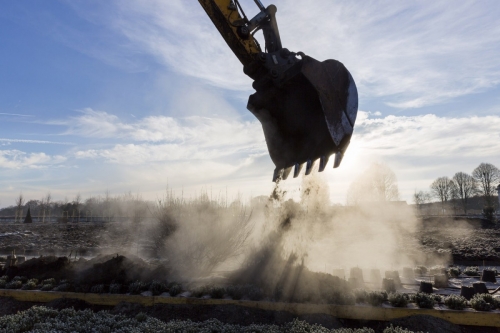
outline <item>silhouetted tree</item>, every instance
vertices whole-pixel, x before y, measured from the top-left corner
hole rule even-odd
[[[442,212],[444,212],[445,206],[450,199],[452,198],[454,187],[453,181],[446,177],[439,177],[430,185],[431,191],[434,197],[438,198],[441,202],[442,206]]]
[[[494,198],[496,190],[496,186],[500,179],[500,170],[492,164],[486,163],[481,163],[472,173],[473,177],[475,178],[479,185],[479,193],[483,196],[485,203],[485,207],[488,208],[494,207]]]
[[[31,215],[30,208],[28,205],[28,209],[27,214],[24,220],[24,223],[32,223],[32,219]]]
[[[16,212],[15,221],[20,223],[22,219],[24,203],[25,200],[22,193],[20,193],[15,202],[16,204]]]
[[[477,183],[474,177],[466,173],[462,172],[457,172],[453,177],[453,181],[455,185],[457,190],[458,198],[461,202],[464,214],[467,214],[467,205],[470,198],[474,196],[477,192]]]
[[[413,196],[413,199],[415,203],[420,214],[422,214],[421,209],[423,205],[429,202],[431,198],[431,194],[427,192],[422,191],[418,191],[417,193],[416,189]]]

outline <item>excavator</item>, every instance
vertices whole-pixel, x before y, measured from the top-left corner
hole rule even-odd
[[[198,0],[232,51],[243,65],[243,72],[253,80],[252,86],[256,92],[249,96],[247,108],[261,123],[270,156],[276,167],[273,174],[273,182],[287,179],[293,168],[293,177],[297,177],[305,166],[305,175],[309,175],[319,160],[318,172],[323,172],[330,157],[334,156],[333,167],[337,168],[340,164],[351,139],[358,109],[358,97],[356,85],[350,73],[341,62],[331,59],[321,62],[301,52],[293,52],[282,46],[276,18],[277,7],[272,4],[266,7],[258,0],[254,0],[259,12],[252,18],[248,18],[238,0]],[[262,31],[264,38],[264,50],[254,36],[257,31]]]

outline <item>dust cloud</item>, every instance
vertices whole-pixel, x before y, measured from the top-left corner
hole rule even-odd
[[[149,208],[152,220],[142,227],[143,232],[134,232],[150,245],[155,258],[169,267],[171,273],[178,281],[190,282],[214,278],[234,284],[255,284],[280,298],[290,300],[314,297],[314,290],[330,285],[342,286],[345,281],[338,279],[332,281],[334,272],[343,269],[347,273],[352,266],[364,269],[396,270],[421,264],[429,264],[428,259],[421,251],[414,233],[420,228],[420,220],[416,218],[413,209],[404,202],[382,200],[358,201],[353,205],[331,205],[328,182],[317,172],[303,178],[300,193],[300,201],[290,200],[278,181],[270,196],[254,198],[246,204],[240,197],[229,204],[223,196],[213,197],[206,191],[194,199],[184,199],[176,196],[171,192]],[[364,182],[368,179],[365,173],[362,178]]]

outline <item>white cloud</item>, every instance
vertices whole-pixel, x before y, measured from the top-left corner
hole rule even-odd
[[[333,200],[337,202],[345,202],[345,194],[350,184],[371,162],[382,161],[388,164],[395,172],[398,178],[402,198],[411,202],[414,189],[427,190],[431,182],[439,176],[452,176],[457,172],[461,171],[469,173],[482,162],[487,162],[500,166],[500,116],[462,117],[441,117],[431,114],[408,117],[400,116],[372,117],[369,112],[360,111],[353,138],[340,168],[326,174],[330,182],[335,184],[332,193]]]
[[[19,143],[38,144],[46,144],[65,145],[71,145],[74,143],[64,142],[60,142],[41,140],[34,140],[18,139],[14,139],[0,138],[0,143],[3,145],[9,145],[12,143]]]
[[[22,151],[16,150],[0,150],[0,168],[11,169],[36,169],[49,167],[58,165],[66,161],[66,157],[59,155],[51,156],[46,154],[42,152],[38,153],[27,153]]]
[[[225,158],[230,156],[256,154],[265,152],[266,148],[260,123],[256,121],[249,122],[216,118],[199,117],[177,118],[161,116],[152,116],[137,120],[131,123],[122,122],[117,116],[88,109],[83,111],[83,115],[72,119],[66,123],[72,125],[64,134],[113,139],[118,138],[128,142],[124,144],[117,144],[109,148],[80,150],[75,153],[76,158],[103,158],[108,161],[126,164],[139,164],[152,162],[186,160],[205,160]]]
[[[361,116],[355,131],[355,139],[359,148],[383,156],[397,156],[401,158],[413,156],[443,157],[497,158],[500,147],[500,116],[479,116],[454,118],[450,117],[441,117],[431,114],[409,117],[391,115],[384,118],[368,118],[365,112],[360,112]]]
[[[83,144],[54,156],[47,153],[28,153],[17,150],[0,150],[0,167],[13,170],[20,169],[16,175],[20,180],[27,174],[26,169],[44,168],[44,178],[58,184],[59,191],[79,189],[88,192],[112,188],[115,193],[131,190],[144,193],[145,197],[153,199],[168,184],[176,190],[184,189],[186,193],[194,193],[207,186],[222,191],[227,185],[230,194],[258,195],[268,193],[272,186],[271,179],[273,167],[266,148],[260,124],[256,121],[247,122],[240,119],[227,119],[200,117],[177,118],[169,117],[156,117],[134,118],[128,122],[113,114],[87,109],[79,116],[61,123],[72,127],[67,130],[67,134],[85,137],[99,137],[100,146],[90,146]],[[345,194],[351,182],[373,161],[385,161],[397,174],[403,199],[410,201],[414,189],[427,189],[432,180],[443,175],[451,176],[458,171],[471,172],[480,162],[488,162],[500,166],[500,116],[464,117],[440,117],[432,114],[408,117],[400,116],[382,116],[375,112],[360,111],[352,142],[340,167],[333,170],[331,160],[322,176],[330,185],[330,192],[334,202],[345,203]],[[300,179],[289,179],[283,184],[291,195],[298,195],[301,184]],[[79,168],[65,168],[65,182],[61,183],[61,173],[50,167],[73,165]],[[38,184],[37,175],[31,175],[31,182]]]
[[[416,108],[446,102],[460,96],[477,93],[498,85],[500,80],[500,26],[497,22],[500,12],[500,8],[495,1],[470,1],[450,4],[447,0],[413,2],[373,1],[342,1],[317,0],[304,3],[288,0],[276,0],[278,20],[284,46],[296,51],[300,50],[320,60],[335,58],[345,63],[355,78],[362,98],[383,98],[386,104],[398,108]],[[128,1],[117,1],[103,13],[74,5],[77,11],[94,22],[106,25],[145,52],[153,55],[172,70],[204,80],[214,85],[232,90],[251,91],[250,81],[242,72],[241,66],[200,6],[195,3],[178,0],[164,1],[157,0],[148,2]],[[248,16],[256,13],[256,6],[250,1],[245,1]]]

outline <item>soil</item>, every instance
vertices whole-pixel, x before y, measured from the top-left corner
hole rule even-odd
[[[101,254],[119,253],[123,254],[138,253],[142,256],[153,257],[154,251],[146,239],[138,243],[130,236],[129,227],[117,222],[107,223],[95,223],[83,222],[81,223],[66,223],[0,224],[0,255],[6,255],[15,250],[16,254],[32,256],[44,255],[73,256],[79,256],[91,257]],[[440,258],[444,261],[451,260],[456,264],[478,264],[484,262],[490,265],[500,264],[500,226],[492,226],[480,219],[454,219],[447,217],[424,218],[420,227],[411,239],[405,240],[405,244],[412,244],[406,248],[419,254],[424,253],[428,254],[429,262],[436,258]]]
[[[80,223],[37,223],[27,224],[19,223],[15,224],[9,223],[0,223],[0,254],[10,254],[14,249],[17,254],[32,256],[45,255],[67,255],[71,254],[81,256],[94,256],[100,253],[106,253],[115,252],[119,249],[125,248],[132,249],[134,245],[127,232],[120,232],[120,225],[117,223],[97,223],[84,222]]]
[[[130,255],[126,257],[119,255],[104,255],[88,260],[81,258],[76,261],[70,261],[67,257],[43,256],[37,258],[33,258],[19,265],[6,268],[2,273],[6,275],[11,279],[16,276],[22,276],[28,278],[35,278],[41,281],[48,278],[54,278],[58,281],[63,280],[69,280],[78,287],[95,285],[100,284],[108,285],[112,283],[127,284],[138,280],[145,281],[151,281],[158,277],[164,280],[168,277],[168,270],[161,266],[151,266],[140,258]]]
[[[18,255],[44,256],[32,259],[16,268],[11,268],[7,273],[10,277],[17,276],[44,278],[68,279],[76,281],[85,281],[88,285],[118,283],[127,283],[137,280],[150,281],[156,277],[166,280],[169,275],[168,269],[150,265],[145,261],[128,253],[126,257],[116,253],[125,254],[122,248],[137,249],[137,245],[127,238],[128,232],[121,233],[119,224],[86,223],[34,224],[0,224],[0,254],[7,255],[14,249]],[[431,257],[438,256],[451,259],[456,264],[473,264],[500,265],[500,228],[490,226],[479,220],[455,220],[447,218],[424,219],[421,227],[406,244],[413,244],[414,251],[425,252]],[[250,309],[232,305],[158,305],[148,308],[136,304],[122,303],[114,307],[94,306],[80,300],[63,299],[50,302],[43,305],[57,309],[72,307],[79,310],[88,308],[94,311],[106,310],[131,316],[144,312],[163,321],[175,319],[188,319],[199,321],[215,318],[223,322],[247,325],[251,323],[280,324],[293,320],[294,316],[287,312],[278,312]],[[400,326],[416,331],[463,333],[483,332],[487,333],[500,332],[500,329],[492,328],[462,327],[434,318],[407,317],[393,321],[394,326]],[[351,320],[341,320],[328,316],[314,314],[298,318],[311,323],[317,323],[329,328],[370,326],[378,332],[391,323],[379,322],[363,322]],[[8,298],[0,298],[0,316],[14,313],[28,309],[37,303],[21,302]],[[71,261],[66,257],[58,257],[50,254],[66,255],[77,252],[80,259]],[[87,260],[81,256],[93,256],[107,253],[91,260]]]
[[[496,265],[500,264],[500,226],[496,225],[491,225],[485,221],[480,219],[468,219],[435,218],[424,220],[419,231],[417,232],[416,237],[419,241],[422,251],[429,253],[448,253],[450,254],[454,264],[471,265],[482,265],[484,260],[484,265]]]

